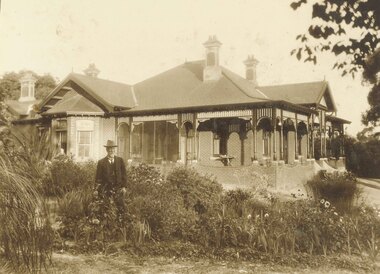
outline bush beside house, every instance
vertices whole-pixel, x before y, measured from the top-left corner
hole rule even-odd
[[[365,140],[359,141],[349,137],[345,137],[345,144],[346,164],[347,170],[354,172],[358,176],[363,177],[380,178],[380,140],[374,138],[370,138]]]

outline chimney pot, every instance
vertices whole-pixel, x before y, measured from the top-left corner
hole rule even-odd
[[[85,74],[86,75],[92,77],[97,78],[97,77],[100,72],[100,70],[96,68],[95,64],[94,63],[90,63],[92,64],[89,64],[88,68],[83,71]]]

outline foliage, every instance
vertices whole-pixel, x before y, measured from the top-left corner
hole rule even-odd
[[[366,58],[374,53],[380,42],[379,34],[380,28],[380,9],[377,0],[354,1],[340,0],[327,0],[321,1],[309,0],[296,0],[290,5],[295,10],[307,2],[312,6],[312,22],[306,34],[298,35],[297,38],[302,43],[301,47],[292,51],[300,60],[305,53],[305,61],[317,62],[317,52],[329,51],[338,56],[342,56],[344,60],[336,62],[334,68],[343,70],[343,74],[354,73],[366,66]],[[313,46],[312,40],[316,40],[320,43]],[[361,32],[358,36],[355,30]]]
[[[179,191],[181,195],[186,209],[194,209],[197,213],[201,214],[207,212],[208,210],[212,210],[212,206],[218,202],[222,191],[222,186],[214,180],[206,176],[202,176],[193,169],[191,169],[184,167],[176,167],[167,177],[167,183]]]
[[[127,209],[129,214],[132,218],[134,225],[146,222],[149,226],[152,237],[158,240],[176,238],[190,241],[199,240],[199,236],[201,235],[207,238],[207,232],[202,230],[201,225],[207,226],[209,222],[215,221],[215,218],[208,218],[218,209],[218,200],[220,197],[222,189],[220,185],[208,177],[200,175],[193,170],[183,167],[178,167],[173,169],[164,181],[157,169],[144,165],[139,166],[128,169],[128,182]],[[207,242],[209,239],[203,239]]]
[[[20,84],[19,80],[30,71],[21,71],[17,73],[13,72],[5,73],[0,79],[0,101],[3,101],[5,99],[18,99],[20,95]],[[41,75],[31,72],[33,76],[37,79],[35,86],[35,93],[36,99],[44,98],[47,94],[55,88],[57,84],[55,79],[49,74]]]
[[[4,125],[1,136],[0,158],[1,160],[0,169],[0,222],[4,226],[0,229],[1,239],[1,245],[8,260],[12,263],[14,267],[25,267],[30,272],[38,272],[42,267],[46,267],[50,260],[53,239],[53,235],[47,215],[48,210],[41,194],[41,187],[44,177],[48,174],[47,161],[52,154],[47,145],[50,136],[46,135],[39,136],[30,134],[30,138],[17,131]]]
[[[46,97],[57,85],[57,81],[49,74],[45,74],[43,75],[37,75],[37,80],[35,86],[35,93],[36,99],[42,99]]]
[[[243,175],[247,178],[251,174],[252,183],[256,179],[259,185],[246,190],[238,189],[223,192],[221,186],[209,177],[198,174],[195,170],[182,167],[177,167],[170,171],[165,180],[154,167],[141,164],[127,168],[128,184],[124,211],[120,211],[117,199],[105,197],[96,190],[82,194],[72,193],[65,195],[61,203],[61,236],[77,239],[79,245],[98,250],[100,242],[105,250],[109,250],[111,243],[124,240],[126,246],[132,244],[136,253],[147,246],[155,247],[159,242],[169,244],[173,242],[187,243],[207,252],[222,254],[224,250],[235,249],[238,255],[240,251],[248,256],[265,253],[269,256],[277,256],[303,254],[350,254],[354,253],[369,254],[375,259],[379,242],[380,212],[372,208],[364,206],[355,207],[352,203],[356,190],[352,175],[326,175],[321,179],[315,179],[316,200],[305,199],[289,201],[281,201],[268,191],[264,178],[257,178],[253,172]],[[346,210],[350,205],[351,211]]]
[[[70,156],[62,155],[58,155],[57,157],[53,158],[49,166],[50,176],[46,176],[43,182],[43,190],[45,195],[52,196],[56,196],[60,197],[64,195],[69,192],[74,191],[81,189],[91,189],[94,187],[94,183],[96,167],[96,163],[93,161],[88,161],[81,163],[75,162]]]
[[[86,216],[89,216],[89,209],[91,198],[91,194],[87,191],[83,190],[77,191],[79,190],[73,191],[73,190],[66,193],[62,198],[58,200],[58,220],[60,223],[60,233],[64,238],[69,239],[74,239],[76,242],[79,238],[81,233],[83,233],[83,227]]]
[[[33,182],[26,176],[27,170],[21,173],[20,170],[26,167],[25,163],[19,166],[10,159],[3,153],[1,153],[0,164],[0,222],[2,225],[0,229],[0,249],[8,261],[17,269],[25,268],[29,273],[37,273],[50,262],[52,249],[53,237],[53,233],[48,219],[46,213],[46,208],[40,195]]]
[[[183,220],[179,230],[177,228],[175,235],[184,240],[202,244],[207,246],[215,244],[217,241],[217,234],[216,225],[219,220],[217,213],[221,211],[221,206],[220,202],[222,194],[222,186],[209,176],[201,175],[195,171],[197,170],[184,167],[177,167],[168,174],[166,181],[169,189],[174,189],[174,193],[179,193],[178,201],[184,208],[180,215]],[[172,216],[175,217],[169,221],[172,225],[176,223],[175,215]]]
[[[358,141],[352,138],[346,137],[344,145],[345,149],[346,159],[346,166],[348,170],[353,172],[361,177],[373,177],[380,178],[380,141],[375,138],[370,138],[362,139],[362,141]]]
[[[363,69],[363,79],[373,86],[367,97],[370,109],[363,114],[362,120],[365,125],[369,123],[376,125],[380,117],[380,84],[378,76],[380,69],[380,6],[377,0],[364,0],[360,1],[342,0],[326,0],[322,1],[312,0],[297,0],[291,3],[291,7],[296,10],[303,4],[308,2],[312,7],[312,23],[309,27],[307,33],[298,35],[296,39],[301,42],[301,46],[290,53],[296,56],[298,60],[304,59],[305,62],[310,62],[317,63],[317,54],[320,52],[330,52],[336,55],[338,59],[333,67],[342,71],[342,75],[350,74],[354,77],[355,73]]]
[[[380,118],[380,80],[379,76],[380,70],[380,48],[378,48],[372,55],[368,57],[366,61],[366,65],[364,70],[363,75],[364,80],[373,85],[367,97],[367,100],[371,108],[365,112],[362,116],[362,122],[366,125],[371,124],[375,127]]]
[[[3,75],[0,81],[0,101],[2,101],[6,99],[11,98],[14,96],[14,98],[18,98],[16,97],[20,92],[20,85],[19,80],[21,77],[17,74],[19,73],[11,72]]]
[[[331,174],[321,171],[320,173],[314,176],[315,177],[306,183],[311,190],[314,198],[317,202],[323,199],[331,202],[333,206],[335,206],[339,212],[348,212],[351,210],[356,198],[359,197],[360,191],[357,186],[357,182],[355,177],[350,173],[343,173],[343,174],[336,172]]]

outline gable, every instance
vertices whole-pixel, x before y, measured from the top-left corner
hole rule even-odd
[[[63,97],[62,100],[59,101],[51,108],[43,113],[42,115],[53,115],[66,114],[64,115],[71,114],[84,114],[99,115],[103,115],[104,111],[98,106],[83,96],[79,94],[73,90],[69,90]]]
[[[303,105],[308,106],[314,106],[318,105],[322,106],[326,108],[330,111],[336,111],[336,107],[334,102],[328,82],[324,81],[318,82],[298,83],[292,84],[288,84],[272,86],[261,86],[257,88],[261,91],[271,99],[274,100],[283,100],[295,104]]]
[[[117,110],[123,110],[128,109],[134,106],[135,102],[131,86],[124,84],[97,78],[71,73],[38,105],[40,112],[45,112],[54,107],[59,102],[64,99],[67,100],[66,95],[72,91],[82,96],[105,112],[111,112]]]
[[[290,102],[294,104],[302,104],[306,105],[311,104],[317,104],[320,99],[319,97],[323,92],[325,88],[325,82],[310,82],[308,83],[303,83],[287,84],[268,86],[260,86],[257,88],[261,91],[271,99],[274,100],[281,100]]]
[[[324,97],[322,97],[320,102],[318,103],[321,105],[327,108],[327,105],[326,101]]]
[[[321,93],[318,99],[318,104],[327,108],[328,111],[336,112],[337,111],[332,95],[330,88],[327,82],[326,81],[326,85],[324,89]]]

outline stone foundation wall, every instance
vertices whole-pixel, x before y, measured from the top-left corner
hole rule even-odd
[[[217,167],[213,166],[205,166],[200,164],[194,165],[195,169],[202,174],[206,174],[215,176],[216,180],[223,185],[224,189],[249,188],[255,184],[255,180],[260,181],[260,178],[265,178],[267,180],[270,187],[279,191],[284,192],[306,195],[306,182],[314,176],[314,167],[309,161],[305,164],[290,165],[278,164],[272,164],[267,166],[254,164],[250,166],[242,166],[238,167],[228,166]]]
[[[317,163],[318,162],[308,160],[303,164],[286,165],[282,163],[272,163],[266,166],[265,165],[253,164],[249,166],[212,166],[199,162],[189,166],[196,169],[200,174],[212,176],[227,190],[240,188],[245,189],[249,189],[258,184],[262,183],[263,180],[268,181],[269,187],[276,191],[291,194],[293,193],[299,197],[306,197],[307,193],[306,182],[316,174],[316,165],[321,168]],[[157,165],[163,175],[167,175],[176,165]]]
[[[314,176],[314,168],[310,161],[305,164],[289,165],[278,165],[276,168],[276,184],[275,188],[280,191],[297,194],[304,195],[306,194],[306,182]]]

